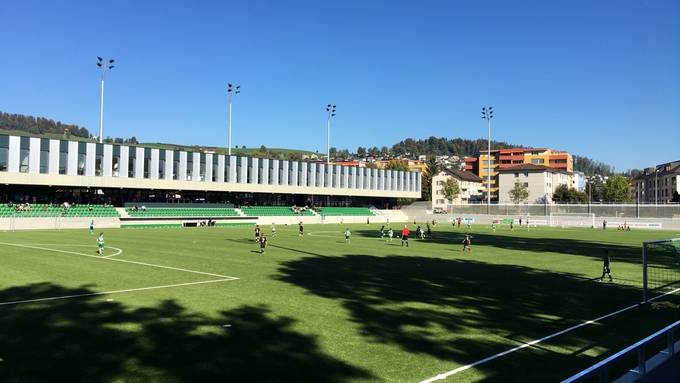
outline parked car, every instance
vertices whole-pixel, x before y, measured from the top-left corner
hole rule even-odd
[[[443,208],[439,207],[435,207],[433,210],[433,213],[436,214],[447,214],[447,211]]]

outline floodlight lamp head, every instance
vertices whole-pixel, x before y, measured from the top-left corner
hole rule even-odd
[[[115,60],[114,59],[110,59],[109,62],[110,64],[114,62]]]
[[[103,58],[98,56],[97,57],[98,61],[103,61]]]
[[[96,65],[99,67],[102,67],[102,64],[99,62],[98,61]]]
[[[114,65],[110,65],[108,68],[109,70],[115,67]]]

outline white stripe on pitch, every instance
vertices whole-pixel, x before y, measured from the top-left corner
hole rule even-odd
[[[479,360],[467,365],[462,366],[450,371],[439,374],[431,378],[422,381],[419,383],[431,383],[437,381],[442,380],[461,372],[501,357],[514,352],[534,345],[580,328],[597,322],[639,306],[642,304],[634,304],[616,311],[565,329],[542,338],[525,343],[507,350]],[[648,300],[650,301],[655,300],[664,296],[670,294],[680,291],[680,288],[678,288]]]
[[[153,264],[116,258],[105,258],[105,257],[82,253],[65,250],[54,249],[50,248],[35,246],[11,243],[0,242],[1,245],[5,245],[18,247],[35,249],[70,254],[83,256],[98,259],[111,261],[128,263],[142,265],[152,267],[161,268],[191,273],[211,276],[221,278],[235,280],[240,279],[236,277],[217,274],[180,268],[176,267]]]

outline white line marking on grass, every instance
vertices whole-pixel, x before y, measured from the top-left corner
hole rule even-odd
[[[235,277],[187,269],[169,266],[160,265],[142,262],[127,260],[123,259],[109,258],[82,253],[74,252],[72,251],[55,249],[37,246],[26,245],[13,243],[0,242],[0,245],[4,245],[42,250],[68,254],[78,255],[103,260],[128,263],[173,270],[216,277],[225,279],[238,280],[239,278]]]
[[[430,383],[448,378],[449,377],[469,369],[512,353],[534,345],[580,328],[619,314],[642,305],[640,302],[591,320],[586,321],[536,340],[531,341],[474,362],[470,364],[459,367],[453,370],[442,373],[428,379],[422,381],[419,383]],[[670,294],[680,291],[680,288],[678,288],[648,300],[650,301],[655,300]]]
[[[113,294],[120,293],[124,293],[149,290],[169,288],[194,285],[203,284],[232,281],[234,279],[215,279],[217,280],[212,280],[193,282],[165,285],[137,288],[117,290],[108,291],[102,292],[86,293],[52,297],[41,298],[4,302],[0,302],[0,306],[39,302],[57,300],[68,299],[82,297]],[[107,301],[114,301],[111,299],[107,299]]]
[[[53,246],[74,247],[90,247],[94,248],[94,246],[81,244],[32,244],[35,246]],[[110,246],[105,246],[105,249],[112,249],[117,250],[117,252],[113,254],[105,256],[100,256],[98,257],[104,258],[108,258],[119,255],[123,253],[123,250],[119,248]]]

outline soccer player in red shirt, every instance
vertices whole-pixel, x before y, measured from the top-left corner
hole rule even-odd
[[[405,242],[407,247],[409,246],[408,239],[410,232],[410,231],[407,226],[406,224],[402,230],[402,240],[401,245],[403,248],[404,244]]]

